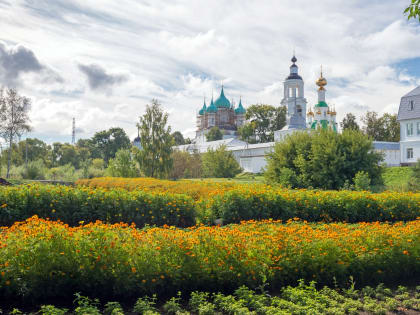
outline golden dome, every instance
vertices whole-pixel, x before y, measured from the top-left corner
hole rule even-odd
[[[318,89],[322,90],[325,88],[323,87],[327,85],[327,81],[323,76],[322,69],[322,65],[321,67],[321,71],[319,79],[316,82],[316,86],[317,84],[320,88]]]
[[[319,109],[316,113],[317,115],[321,115],[321,111]]]

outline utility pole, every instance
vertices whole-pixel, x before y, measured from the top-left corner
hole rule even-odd
[[[75,118],[73,118],[72,127],[72,145],[76,144],[75,143],[75,132],[76,134],[75,127]]]

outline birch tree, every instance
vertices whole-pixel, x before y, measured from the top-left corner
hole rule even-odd
[[[16,89],[10,88],[5,90],[0,90],[0,136],[5,139],[9,146],[9,150],[7,152],[7,169],[6,178],[9,178],[11,162],[11,157],[13,142],[27,132],[31,130],[29,123],[30,119],[28,113],[30,109],[31,101],[29,98],[19,95]]]
[[[142,171],[146,176],[163,178],[167,176],[172,168],[173,163],[171,158],[172,148],[174,144],[173,138],[171,135],[171,127],[167,126],[168,114],[163,111],[157,100],[152,100],[152,104],[146,106],[146,112],[140,119],[140,121],[137,125],[140,131],[141,145],[142,148],[136,156]]]

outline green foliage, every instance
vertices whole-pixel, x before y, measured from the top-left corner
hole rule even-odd
[[[342,130],[350,129],[355,130],[359,130],[360,128],[356,120],[356,116],[351,113],[347,113],[340,124]]]
[[[252,220],[273,219],[286,221],[295,217],[311,222],[318,221],[349,222],[361,222],[413,220],[420,215],[420,209],[418,205],[420,195],[384,192],[379,194],[367,192],[336,191],[291,190],[269,189],[257,189],[251,185],[240,189],[235,189],[227,192],[223,195],[214,196],[212,200],[202,206],[204,210],[199,211],[201,221],[210,223],[219,218],[223,219],[223,224],[238,223],[243,220]]]
[[[366,191],[370,189],[370,185],[371,181],[368,173],[364,171],[361,171],[357,172],[354,178],[354,184],[355,190],[360,191]]]
[[[178,292],[177,297],[173,297],[169,300],[163,305],[163,310],[168,314],[177,314],[181,312],[183,312],[183,310],[180,303],[181,299],[181,292]]]
[[[254,136],[258,142],[263,143],[267,142],[274,141],[274,131],[282,129],[286,124],[286,115],[287,109],[283,106],[277,107],[277,108],[271,105],[261,104],[255,104],[257,105],[252,105],[247,108],[246,117],[253,129]]]
[[[376,141],[383,141],[398,142],[400,139],[400,125],[397,119],[397,115],[393,114],[385,113],[382,117],[378,117],[378,113],[374,112],[367,112],[365,116],[361,119],[364,124],[363,128],[363,132],[367,135],[372,139]]]
[[[124,315],[124,313],[121,304],[117,302],[109,302],[105,304],[104,309],[104,314],[109,315]]]
[[[288,186],[294,187],[330,189],[338,189],[342,187],[346,181],[351,181],[358,171],[364,171],[368,173],[373,184],[380,184],[382,180],[381,175],[381,168],[378,163],[382,160],[382,155],[372,151],[372,142],[368,137],[357,131],[346,129],[342,134],[338,134],[330,130],[318,130],[307,133],[303,132],[295,133],[289,136],[283,141],[276,144],[273,152],[269,153],[267,159],[267,170],[265,174],[266,180],[271,183],[278,183],[288,178],[292,179]]]
[[[111,129],[98,132],[88,141],[82,144],[87,146],[88,149],[91,153],[91,158],[102,158],[105,162],[106,166],[110,159],[115,157],[116,153],[121,149],[129,149],[131,145],[130,140],[123,129],[119,128],[111,128]]]
[[[156,310],[156,308],[155,307],[157,298],[156,295],[151,296],[153,297],[144,296],[146,297],[140,298],[138,299],[135,304],[133,310],[134,313],[143,314],[145,314],[147,312],[155,312]]]
[[[185,140],[181,132],[179,131],[175,131],[172,135],[174,141],[174,145],[178,146],[179,145],[183,145],[185,144]]]
[[[171,126],[167,126],[168,114],[164,112],[157,100],[152,100],[152,105],[147,105],[145,114],[140,119],[140,123],[136,125],[140,131],[141,144],[142,148],[137,155],[137,159],[139,163],[141,171],[148,177],[161,178],[166,177],[172,168],[172,161],[171,156],[173,143],[173,139],[170,133],[171,131]]]
[[[52,305],[42,305],[40,310],[39,313],[43,315],[63,315],[67,313],[68,311],[68,309],[62,308],[58,308]]]
[[[227,151],[226,146],[222,145],[218,149],[212,150],[214,149],[209,148],[207,152],[202,155],[202,167],[204,177],[227,178],[232,178],[241,173],[241,169],[238,163],[234,157],[232,151]]]
[[[194,154],[190,154],[187,152],[175,150],[172,154],[173,167],[169,175],[169,179],[192,178],[200,178],[202,175],[202,166],[201,157],[199,153]]]
[[[23,179],[38,180],[46,179],[45,178],[46,168],[42,159],[35,161],[28,162],[27,167],[22,165],[21,169],[21,173],[20,174]]]
[[[216,126],[214,127],[212,127],[206,135],[206,140],[209,142],[213,141],[222,140],[223,138],[223,134],[221,130]]]
[[[125,177],[127,178],[140,176],[136,167],[136,163],[132,157],[132,153],[127,149],[121,149],[116,153],[115,158],[111,159],[109,163],[108,167],[106,171],[110,177]]]
[[[239,127],[238,132],[241,140],[245,141],[249,143],[254,143],[255,141],[256,140],[252,138],[255,138],[255,124],[251,122],[247,123],[246,122],[243,126]]]
[[[96,299],[92,301],[89,297],[83,296],[78,293],[75,293],[76,299],[75,297],[74,303],[77,307],[75,308],[74,313],[77,315],[101,315],[101,314],[97,306],[99,305],[99,300]]]
[[[382,176],[384,184],[386,189],[396,191],[408,191],[408,184],[410,180],[412,173],[412,168],[408,167],[385,167]]]
[[[405,14],[408,14],[408,19],[412,19],[410,18],[416,19],[416,17],[419,21],[420,23],[420,0],[411,0],[411,3],[404,11]]]
[[[411,168],[412,170],[411,176],[409,182],[409,189],[413,191],[420,191],[420,158],[415,165]]]
[[[44,218],[49,218],[62,221],[72,226],[78,225],[79,221],[92,222],[98,220],[111,223],[125,222],[129,223],[134,222],[137,226],[166,224],[180,226],[190,226],[195,224],[195,211],[192,199],[186,195],[168,194],[156,194],[139,191],[130,192],[118,189],[108,191],[104,189],[74,188],[63,186],[41,185],[25,185],[8,189],[0,186],[0,205],[7,204],[7,207],[0,208],[0,226],[10,225],[17,221],[22,221],[34,215]]]

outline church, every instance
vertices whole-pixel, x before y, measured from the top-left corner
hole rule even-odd
[[[267,164],[266,155],[273,150],[275,143],[295,132],[304,132],[314,129],[330,129],[337,132],[338,128],[336,120],[337,112],[327,103],[326,96],[327,81],[321,69],[320,76],[315,83],[318,87],[317,92],[318,96],[316,104],[307,108],[307,101],[304,94],[304,82],[298,71],[297,59],[294,55],[291,60],[290,72],[283,82],[283,97],[280,104],[287,107],[286,126],[280,130],[274,131],[274,142],[251,144],[238,139],[237,129],[246,122],[245,117],[246,111],[241,100],[236,108],[226,97],[223,85],[219,96],[214,102],[213,97],[208,107],[205,101],[197,116],[197,127],[196,136],[192,144],[177,146],[177,150],[191,152],[204,153],[211,149],[216,149],[221,145],[225,145],[227,150],[231,151],[243,170],[247,172],[258,173],[262,172]],[[405,96],[401,102],[399,118],[401,124],[402,140],[401,144],[406,152],[400,151],[400,143],[374,141],[373,146],[376,151],[383,153],[384,157],[384,163],[388,166],[398,166],[407,159],[411,162],[420,154],[418,137],[412,136],[416,131],[416,135],[420,136],[420,120],[412,122],[413,113],[420,119],[418,102],[420,93],[419,88]],[[205,134],[216,125],[224,134],[224,138],[218,141],[206,142]],[[415,132],[412,125],[418,128]],[[408,135],[407,142],[405,135]],[[409,114],[404,113],[409,110]]]

